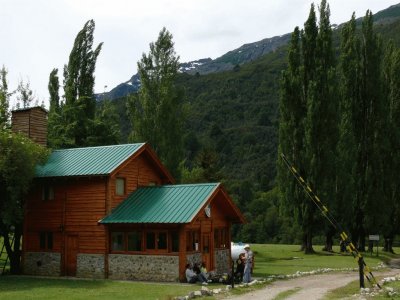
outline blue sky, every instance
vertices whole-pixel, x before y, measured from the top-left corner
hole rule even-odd
[[[8,77],[10,91],[16,89],[19,80],[29,81],[39,103],[48,101],[48,78],[52,68],[58,68],[62,84],[62,69],[68,58],[76,35],[87,20],[94,19],[96,23],[95,36],[95,43],[104,42],[103,49],[99,56],[96,69],[96,92],[102,92],[128,80],[136,71],[136,64],[143,52],[148,52],[150,42],[155,41],[163,25],[174,35],[175,48],[182,62],[208,57],[215,58],[244,44],[291,32],[295,26],[302,26],[308,15],[310,6],[313,2],[318,6],[320,2],[305,0],[195,0],[148,0],[144,1],[118,0],[109,1],[95,0],[0,0],[0,42],[0,66],[5,65],[9,72]],[[398,0],[330,0],[329,3],[331,11],[331,23],[339,24],[349,20],[354,10],[358,18],[364,15],[369,8],[374,13],[400,2]]]

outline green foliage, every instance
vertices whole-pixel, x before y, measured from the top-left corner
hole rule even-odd
[[[106,100],[97,105],[93,90],[95,81],[94,73],[97,59],[102,47],[102,42],[93,50],[93,37],[95,26],[94,20],[89,20],[85,24],[82,30],[78,33],[69,57],[69,62],[64,68],[64,103],[60,103],[59,88],[58,70],[54,69],[50,74],[49,79],[50,107],[49,116],[48,143],[51,148],[61,148],[115,144],[119,142],[120,137],[119,120],[115,107]]]
[[[59,87],[60,88],[58,73],[58,69],[54,68],[50,74],[48,88],[50,96],[49,103],[50,103],[49,112],[50,115],[53,111],[59,113],[60,107]]]
[[[0,71],[0,130],[2,130],[8,127],[9,127],[10,120],[9,109],[9,100],[10,94],[8,91],[7,74],[8,72],[4,65],[3,66]]]
[[[11,273],[19,273],[20,251],[20,240],[22,233],[22,228],[25,199],[33,180],[36,165],[43,162],[47,156],[48,151],[39,145],[33,142],[21,134],[16,134],[6,130],[0,130],[0,192],[1,196],[0,201],[0,233],[3,237],[5,242],[7,252],[10,258]],[[9,242],[9,232],[13,232],[15,239],[14,249],[11,249]]]
[[[179,66],[179,56],[176,56],[172,39],[172,35],[163,27],[156,42],[150,44],[150,51],[148,55],[143,54],[142,58],[138,63],[138,71],[140,76],[141,84],[138,97],[134,96],[130,97],[128,101],[128,108],[131,120],[132,128],[131,139],[134,141],[145,141],[149,142],[165,165],[175,177],[179,178],[179,164],[182,159],[182,152],[183,134],[182,129],[184,117],[183,100],[183,95],[182,90],[176,87],[175,80]]]
[[[0,216],[2,224],[11,225],[15,222],[18,223],[22,222],[23,213],[22,210],[24,202],[23,199],[29,188],[34,177],[35,167],[38,163],[43,162],[46,157],[47,151],[42,147],[36,144],[21,134],[16,134],[6,130],[0,131],[0,162],[1,202]]]
[[[25,83],[24,83],[23,79],[20,79],[17,89],[16,94],[17,92],[17,105],[18,109],[22,104],[22,108],[26,108],[30,107],[32,101],[34,101],[35,97],[34,98],[33,92],[30,87],[30,83],[29,81]]]
[[[105,99],[97,105],[95,118],[93,123],[90,127],[91,131],[88,136],[87,141],[87,146],[94,145],[92,146],[101,145],[114,145],[119,143],[120,135],[119,120],[119,116],[114,105],[113,106],[109,100]]]

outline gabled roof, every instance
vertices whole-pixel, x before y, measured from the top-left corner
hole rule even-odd
[[[196,184],[170,185],[146,187],[139,188],[131,194],[118,206],[113,211],[113,212],[98,222],[103,224],[122,223],[190,223],[214,193],[220,185],[219,183],[208,183],[206,184]]]
[[[107,175],[111,173],[126,160],[146,145],[143,143],[139,143],[135,144],[129,144],[106,146],[93,147],[58,150],[53,151],[46,163],[46,164],[36,167],[36,172],[35,177],[51,177],[74,176]]]

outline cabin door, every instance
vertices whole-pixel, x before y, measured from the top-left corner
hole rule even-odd
[[[206,266],[208,271],[212,270],[213,267],[212,262],[212,254],[210,244],[211,246],[210,239],[210,233],[203,233],[202,236],[202,261],[206,263]]]
[[[76,235],[67,235],[66,238],[66,246],[65,261],[65,265],[66,275],[69,276],[76,276],[77,264],[78,244],[78,236]]]

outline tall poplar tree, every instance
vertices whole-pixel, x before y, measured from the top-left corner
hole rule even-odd
[[[385,120],[389,120],[389,130],[387,131],[390,148],[389,153],[385,154],[385,182],[386,214],[382,219],[384,222],[382,230],[384,237],[384,250],[393,253],[393,240],[395,235],[399,233],[400,221],[400,204],[398,200],[400,193],[400,186],[397,171],[400,167],[400,160],[398,155],[393,155],[400,147],[400,77],[397,75],[400,74],[400,49],[394,47],[392,40],[387,47],[384,60],[383,73],[384,94],[383,99],[388,99],[389,117]]]
[[[94,75],[97,58],[102,48],[102,42],[93,50],[93,44],[95,24],[93,20],[89,20],[85,24],[83,28],[78,34],[75,40],[74,45],[71,51],[68,64],[64,66],[64,81],[65,103],[63,108],[63,112],[67,127],[66,134],[71,142],[73,142],[74,146],[85,146],[87,142],[87,138],[91,129],[90,128],[95,117],[96,101],[94,94],[94,89],[95,79]]]
[[[337,147],[338,159],[337,206],[342,208],[336,215],[338,221],[351,231],[353,237],[356,233],[358,225],[355,216],[359,215],[360,203],[360,195],[357,190],[358,175],[357,171],[359,148],[356,137],[360,107],[359,109],[359,105],[361,97],[361,88],[360,84],[361,78],[360,42],[356,34],[356,25],[355,14],[353,14],[351,20],[343,26],[341,33],[341,47],[339,68],[340,88],[340,108],[339,139]]]
[[[48,124],[48,129],[47,142],[49,147],[56,149],[61,147],[64,145],[69,143],[65,141],[65,130],[66,126],[63,121],[62,116],[62,104],[60,101],[59,90],[60,86],[58,74],[58,69],[54,68],[49,76],[48,90],[50,97],[49,101]]]
[[[376,200],[383,197],[383,185],[384,175],[382,171],[383,158],[380,152],[382,146],[384,135],[383,121],[386,117],[383,111],[381,79],[381,64],[382,56],[381,43],[373,28],[373,14],[368,10],[362,22],[361,53],[361,97],[359,105],[361,115],[357,119],[356,127],[358,132],[356,136],[359,140],[360,154],[359,159],[358,174],[363,175],[358,177],[357,189],[359,194],[360,204],[359,212],[356,218],[359,224],[358,235],[358,244],[361,251],[365,251],[365,236],[369,230],[378,230],[373,228],[373,224],[379,222],[378,214],[383,206]]]
[[[335,150],[337,143],[338,130],[337,125],[337,115],[338,105],[335,61],[334,50],[332,44],[332,31],[330,21],[330,10],[328,5],[325,0],[322,0],[319,9],[319,21],[318,32],[316,39],[314,57],[314,66],[310,65],[310,69],[309,74],[314,74],[308,83],[308,88],[306,97],[307,105],[307,115],[305,119],[305,148],[307,163],[307,178],[315,193],[321,197],[332,211],[334,209],[336,188],[336,154]],[[308,208],[308,235],[314,234],[315,227],[315,221],[320,218],[320,214],[315,212],[315,206],[309,201],[312,206]],[[326,241],[325,250],[330,251],[332,250],[334,230],[329,224],[326,224]],[[310,250],[311,236],[307,236],[306,247]],[[309,26],[314,29],[312,22]],[[305,64],[304,68],[306,72],[307,67]],[[305,47],[309,47],[313,45],[305,45]]]
[[[131,139],[135,141],[148,141],[166,166],[176,178],[179,178],[179,164],[182,158],[183,112],[183,93],[175,84],[175,80],[179,66],[179,56],[176,55],[172,38],[172,34],[163,28],[160,32],[156,42],[150,44],[150,50],[148,54],[143,53],[142,58],[138,63],[138,70],[140,77],[141,85],[138,97],[134,96],[129,99],[128,106],[130,113],[132,128]]]
[[[10,94],[8,90],[7,74],[7,70],[4,65],[3,66],[0,70],[0,130],[2,130],[8,127],[9,127],[10,123],[9,106],[9,100]]]
[[[304,29],[301,36],[302,45],[303,71],[303,85],[301,90],[303,93],[304,100],[306,107],[306,111],[304,112],[302,124],[303,128],[304,149],[303,150],[304,162],[302,166],[302,173],[309,181],[310,184],[312,179],[309,177],[310,173],[310,150],[309,152],[306,145],[310,143],[307,139],[307,129],[309,132],[307,116],[309,108],[310,97],[314,96],[309,94],[314,88],[314,81],[316,74],[317,44],[318,30],[315,9],[312,3],[308,18],[304,25]],[[315,205],[304,195],[303,202],[301,202],[299,207],[301,216],[301,226],[303,235],[302,248],[306,253],[313,253],[312,238],[315,233],[315,225],[317,213]]]
[[[336,85],[335,80],[336,74],[334,53],[332,43],[332,32],[329,19],[330,15],[329,6],[323,0],[319,9],[320,18],[318,27],[314,5],[311,5],[309,16],[304,25],[304,30],[299,34],[297,28],[293,34],[289,55],[288,69],[283,74],[280,108],[281,115],[279,137],[279,151],[286,154],[319,195],[331,203],[335,202],[336,171],[335,150],[337,139],[337,117],[338,101],[336,97]],[[284,175],[285,170],[280,167],[279,179],[285,205],[292,206],[291,210],[301,226],[303,235],[302,249],[307,253],[314,252],[312,242],[313,237],[321,227],[316,224],[322,219],[314,204],[307,197],[303,190],[296,186],[294,179]],[[332,237],[334,233],[327,225],[327,238],[326,249],[330,250],[332,246]]]
[[[297,26],[292,34],[290,45],[288,51],[288,68],[282,72],[281,89],[280,102],[279,107],[280,111],[279,130],[279,153],[278,158],[282,154],[288,157],[297,168],[304,173],[304,117],[306,113],[306,107],[304,95],[302,94],[303,86],[302,51],[301,50],[301,32]],[[302,189],[287,169],[282,160],[278,160],[278,182],[280,190],[283,196],[282,198],[281,209],[285,214],[291,216],[297,223],[302,224],[303,220],[302,208],[302,204],[307,202],[306,197]]]

